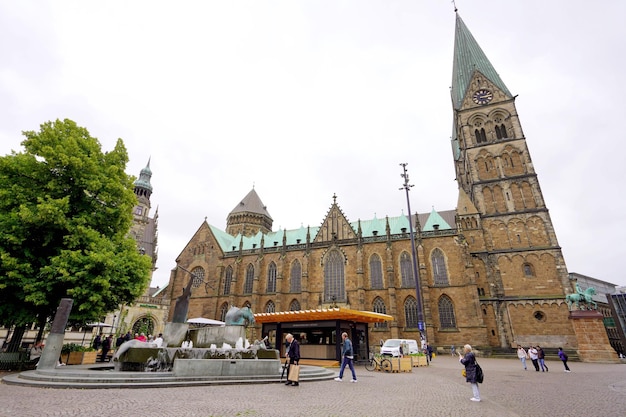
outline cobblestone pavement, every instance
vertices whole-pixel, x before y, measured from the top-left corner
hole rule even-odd
[[[472,396],[471,386],[461,377],[461,366],[456,358],[445,356],[435,358],[430,367],[415,368],[409,373],[390,373],[368,372],[362,367],[357,367],[358,383],[350,383],[349,371],[345,374],[343,382],[329,381],[303,383],[298,387],[289,387],[281,384],[213,386],[182,388],[138,389],[53,389],[0,385],[0,416],[69,416],[122,415],[244,417],[279,416],[436,416],[489,417],[526,416],[531,417],[552,416],[626,416],[626,364],[607,364],[571,363],[572,373],[565,373],[561,361],[548,361],[550,372],[523,371],[520,361],[509,359],[479,359],[485,373],[485,383],[480,386],[482,402],[473,402],[468,399]]]

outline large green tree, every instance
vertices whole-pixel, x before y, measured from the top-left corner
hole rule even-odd
[[[0,323],[20,325],[37,321],[41,327],[53,316],[61,298],[68,297],[74,300],[71,319],[78,322],[98,319],[107,312],[115,310],[119,304],[131,302],[142,293],[148,283],[151,264],[149,257],[139,253],[136,243],[129,234],[136,197],[133,191],[133,178],[125,173],[128,156],[122,140],[119,138],[113,151],[103,153],[99,141],[91,136],[87,130],[66,119],[42,124],[39,131],[24,131],[23,152],[14,152],[0,158]]]

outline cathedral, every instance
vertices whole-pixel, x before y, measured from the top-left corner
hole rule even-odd
[[[273,231],[273,218],[254,188],[229,212],[225,231],[204,221],[178,256],[168,284],[170,320],[176,300],[188,284],[192,288],[188,316],[223,320],[230,306],[249,306],[259,319],[249,330],[251,340],[267,336],[272,344],[279,348],[286,332],[291,332],[303,344],[331,347],[310,352],[312,357],[327,358],[337,357],[337,335],[349,330],[360,358],[386,338],[421,339],[438,348],[470,344],[484,350],[510,349],[518,344],[576,349],[578,344],[564,295],[573,292],[564,260],[533,164],[513,96],[457,13],[451,94],[453,113],[452,155],[458,186],[457,209],[354,221],[343,211],[335,195],[327,212],[311,222],[320,226]]]

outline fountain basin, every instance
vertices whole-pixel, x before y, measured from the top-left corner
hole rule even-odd
[[[209,375],[216,376],[239,377],[247,376],[251,377],[262,376],[275,376],[280,371],[281,367],[280,359],[258,359],[254,360],[246,359],[214,359],[210,360],[200,359],[183,359],[179,358],[174,361],[172,373],[176,377],[204,376]]]

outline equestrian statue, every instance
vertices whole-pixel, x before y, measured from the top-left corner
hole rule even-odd
[[[583,291],[577,282],[576,284],[576,293],[571,294],[567,294],[565,298],[568,305],[569,310],[571,311],[574,304],[575,304],[578,310],[584,310],[586,309],[591,310],[593,305],[593,309],[597,310],[597,304],[592,298],[596,291],[594,287],[589,287]],[[582,302],[584,305],[580,306]]]

